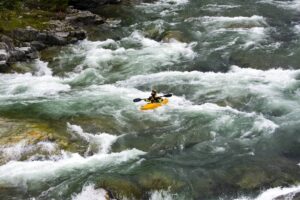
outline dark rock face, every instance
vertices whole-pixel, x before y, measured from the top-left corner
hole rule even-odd
[[[47,22],[48,28],[42,30],[38,30],[31,27],[21,28],[17,28],[5,35],[0,34],[0,72],[3,72],[11,64],[15,62],[35,59],[39,57],[38,51],[39,51],[51,46],[60,46],[74,43],[87,37],[86,32],[81,28],[87,25],[97,25],[105,23],[104,19],[99,16],[88,11],[77,10],[70,6],[65,13],[65,18],[61,20],[51,20]],[[76,7],[81,8],[91,8],[108,3],[115,3],[120,1],[118,0],[88,0],[84,1],[80,0],[71,0]]]
[[[38,51],[44,49],[49,46],[59,46],[68,44],[73,43],[86,38],[86,33],[82,30],[73,30],[68,27],[70,26],[63,26],[63,23],[60,23],[55,30],[49,30],[39,31],[30,27],[23,29],[18,28],[13,31],[9,34],[11,38],[4,35],[0,35],[0,63],[1,67],[0,71],[5,71],[2,69],[6,68],[11,63],[19,61],[25,61],[30,59],[34,59],[38,58]],[[67,27],[69,30],[65,30]],[[15,44],[17,44],[17,48]]]
[[[39,32],[37,30],[30,28],[24,29],[18,28],[14,30],[13,30],[11,34],[12,38],[17,39],[19,41],[24,42],[28,42],[32,41],[36,39]]]
[[[70,0],[69,3],[71,5],[78,9],[83,9],[87,10],[94,9],[99,6],[106,4],[114,4],[119,3],[122,1],[120,0],[84,0],[86,1],[80,0]]]

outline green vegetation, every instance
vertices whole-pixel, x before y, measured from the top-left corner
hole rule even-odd
[[[68,4],[68,0],[0,0],[0,32],[8,32],[16,28],[24,28],[28,26],[38,29],[44,29],[48,27],[47,22],[51,19],[58,19],[63,16],[63,12],[67,8]]]
[[[68,0],[25,0],[25,5],[29,7],[30,8],[39,8],[43,10],[58,11],[63,11],[67,8],[68,4]]]
[[[24,28],[28,26],[30,26],[37,29],[44,29],[48,27],[48,23],[49,19],[54,18],[55,14],[50,12],[41,10],[35,10],[37,9],[28,11],[18,10],[20,11],[12,10],[4,10],[0,12],[0,32],[8,32],[16,28]]]
[[[9,10],[14,9],[19,9],[25,6],[26,7],[28,7],[32,9],[39,9],[51,11],[62,11],[66,9],[68,5],[68,0],[0,0],[0,10],[9,9]]]

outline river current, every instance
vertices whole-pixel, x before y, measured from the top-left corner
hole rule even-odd
[[[63,199],[82,200],[105,199],[108,191],[117,199],[186,200],[192,199],[245,200],[269,200],[277,198],[291,199],[300,192],[300,134],[300,1],[254,0],[250,1],[236,0],[160,0],[153,2],[126,2],[121,5],[108,5],[96,11],[109,21],[100,27],[89,27],[89,38],[76,44],[63,47],[50,48],[41,53],[41,58],[30,63],[20,63],[14,67],[22,73],[0,74],[0,199]],[[156,89],[160,94],[173,93],[167,105],[151,111],[139,111],[144,102],[133,103],[132,99],[149,97],[151,89]]]

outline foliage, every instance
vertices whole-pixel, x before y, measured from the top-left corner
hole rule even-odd
[[[18,9],[25,5],[26,6],[32,9],[40,9],[50,11],[62,11],[66,9],[68,5],[68,0],[0,0],[0,10],[9,9],[7,10]]]
[[[62,11],[66,9],[68,5],[68,0],[25,0],[26,7],[27,6],[31,8],[39,8],[43,10],[56,11]]]
[[[0,32],[10,32],[10,31],[15,29],[16,28],[24,28],[28,26],[30,26],[37,29],[44,29],[48,27],[47,23],[50,19],[54,17],[54,14],[50,12],[39,10],[34,9],[30,11],[31,12],[21,10],[17,11],[13,10],[2,10],[0,13]]]
[[[22,3],[21,2],[23,1],[19,0],[0,0],[0,10],[9,9],[16,9],[21,7]]]

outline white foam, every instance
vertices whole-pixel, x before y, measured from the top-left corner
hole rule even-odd
[[[5,159],[6,161],[13,160],[18,160],[25,154],[33,149],[33,146],[29,145],[27,145],[27,141],[25,140],[23,140],[18,143],[13,145],[10,145],[0,146],[0,152]]]
[[[76,153],[71,153],[66,155],[59,160],[55,161],[50,160],[42,161],[10,161],[4,165],[0,166],[0,185],[26,187],[27,183],[33,181],[40,182],[46,179],[48,180],[57,178],[62,175],[77,173],[81,173],[87,171],[99,169],[112,165],[118,165],[124,162],[137,159],[140,156],[145,154],[145,152],[135,149],[125,150],[121,152],[117,153],[103,154],[96,154],[92,156],[86,158]]]
[[[263,27],[267,26],[267,23],[264,17],[255,15],[254,15],[250,17],[238,16],[234,17],[218,16],[208,16],[189,18],[184,21],[188,22],[199,21],[203,25],[207,27],[210,27],[214,29],[223,28],[230,28],[235,25],[238,29],[238,26],[242,26]]]
[[[106,133],[96,134],[85,133],[80,126],[74,125],[72,125],[68,123],[67,125],[69,132],[71,132],[73,136],[77,137],[78,136],[82,139],[86,141],[91,144],[96,144],[98,148],[98,153],[100,153],[104,154],[109,152],[111,148],[111,146],[118,138],[118,136],[112,135]]]
[[[186,4],[190,1],[188,0],[160,0],[150,3],[142,3],[138,5],[135,6],[138,8],[143,9],[143,12],[156,15],[159,13],[161,17],[169,16],[173,16],[177,15],[183,4],[184,5]]]
[[[288,200],[292,200],[295,194],[300,192],[300,186],[294,186],[290,187],[278,187],[269,189],[263,192],[257,197],[256,198],[242,197],[235,199],[236,200],[272,200],[276,198],[281,196],[285,196],[284,200],[285,199]]]
[[[283,1],[271,0],[263,0],[259,1],[262,3],[266,3],[275,5],[276,6],[284,9],[291,10],[299,11],[300,9],[300,0]]]
[[[163,190],[157,190],[159,191],[155,190],[157,191],[153,191],[152,190],[151,195],[149,200],[171,200],[175,199],[173,198],[174,194],[173,196],[170,192]]]
[[[204,6],[203,5],[202,9],[205,10],[216,12],[219,12],[225,10],[236,8],[240,7],[240,5],[228,5],[212,4],[208,4]]]
[[[21,140],[21,141],[15,144],[6,145],[0,146],[0,156],[1,154],[3,158],[4,156],[5,161],[18,160],[20,160],[22,157],[23,156],[34,153],[41,153],[45,152],[48,153],[52,153],[57,150],[57,145],[54,143],[42,141],[37,143],[38,144],[31,144],[26,140]]]
[[[103,74],[111,71],[116,63],[120,67],[118,73],[119,76],[126,75],[126,73],[146,73],[160,66],[167,66],[172,64],[181,62],[185,59],[193,59],[196,54],[192,49],[197,43],[191,43],[189,44],[180,42],[173,40],[169,42],[158,42],[143,36],[140,32],[135,31],[128,37],[124,38],[120,41],[111,40],[94,42],[85,40],[78,45],[80,46],[75,46],[74,52],[81,55],[85,55],[85,58],[82,64],[91,68],[100,69],[99,73]],[[136,44],[136,47],[126,48],[125,43]]]
[[[9,99],[27,99],[41,97],[45,97],[49,96],[56,95],[60,92],[65,92],[70,90],[70,86],[62,82],[64,81],[57,77],[53,77],[50,75],[38,76],[34,76],[29,73],[25,74],[5,74],[0,76],[0,98]]]
[[[83,187],[81,193],[72,196],[72,200],[106,200],[108,199],[108,195],[106,191],[105,190],[101,188],[97,189],[95,189],[95,185],[94,184],[90,184]]]
[[[38,76],[42,76],[46,75],[50,76],[52,75],[52,71],[49,67],[48,69],[48,62],[46,62],[42,61],[38,59],[35,61],[35,65],[36,71],[34,74]]]
[[[298,34],[300,34],[300,25],[295,25],[294,28],[295,32]]]
[[[266,71],[248,68],[240,68],[236,66],[232,66],[230,71],[226,73],[203,72],[195,71],[188,72],[170,71],[151,74],[134,76],[124,81],[117,82],[117,86],[130,87],[138,87],[148,85],[156,85],[168,83],[169,86],[187,85],[200,87],[198,92],[207,92],[207,90],[214,90],[222,88],[221,93],[234,94],[234,90],[238,90],[242,92],[246,90],[266,95],[277,93],[286,88],[298,82],[297,77],[300,73],[300,70],[294,70],[272,69]],[[231,81],[234,80],[234,83]]]

